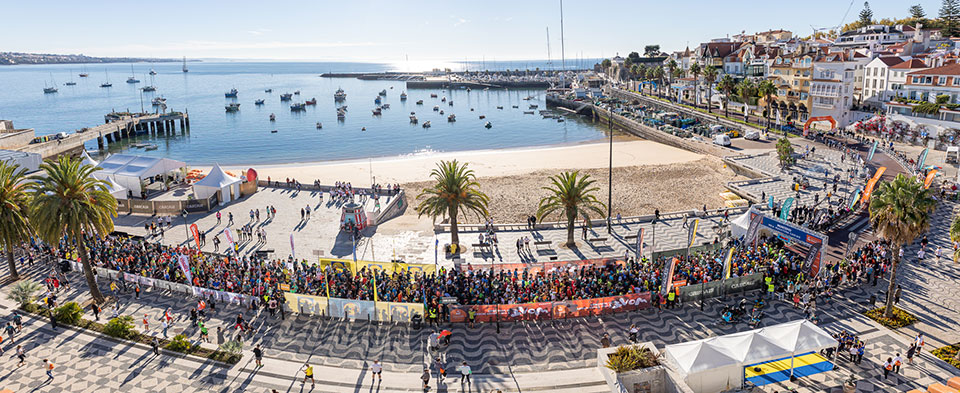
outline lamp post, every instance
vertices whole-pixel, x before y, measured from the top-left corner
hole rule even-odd
[[[608,206],[607,221],[607,231],[609,235],[612,231],[612,224],[611,220],[612,208],[612,165],[613,143],[613,139],[612,118],[613,114],[612,109],[608,115],[608,131],[610,136],[609,139],[609,155],[608,178],[608,201],[607,208]]]
[[[189,245],[190,241],[190,237],[188,224],[187,219],[187,212],[184,208],[181,213],[182,218],[183,218],[186,237],[186,244]],[[198,247],[199,249],[199,244]]]

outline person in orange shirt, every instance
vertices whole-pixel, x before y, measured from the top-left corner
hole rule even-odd
[[[53,376],[52,371],[54,367],[53,363],[48,361],[48,359],[43,359],[44,367],[45,370],[48,377],[48,380],[54,378]]]

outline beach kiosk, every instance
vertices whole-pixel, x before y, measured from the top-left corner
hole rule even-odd
[[[340,226],[340,230],[349,232],[360,231],[367,227],[367,219],[365,211],[362,205],[356,203],[352,201],[343,205]]]

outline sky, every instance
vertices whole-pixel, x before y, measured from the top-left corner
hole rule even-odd
[[[561,55],[559,0],[406,1],[368,0],[324,1],[246,1],[166,0],[162,1],[108,0],[84,2],[56,0],[48,1],[23,1],[4,0],[0,51],[70,54],[80,53],[92,56],[166,57],[387,62],[489,61],[546,59],[549,29],[550,58],[557,60]],[[566,0],[563,5],[566,58],[596,58],[641,51],[646,44],[659,44],[666,52],[739,33],[784,28],[800,35],[809,35],[812,27],[829,27],[855,20],[864,3],[860,0],[838,0],[787,1],[783,0],[636,0],[632,1]],[[875,17],[906,17],[910,4],[921,4],[929,16],[936,16],[941,0],[870,0]]]

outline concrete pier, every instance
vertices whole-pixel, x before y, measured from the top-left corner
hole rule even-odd
[[[125,138],[135,137],[139,134],[152,132],[166,135],[165,130],[169,129],[172,135],[177,121],[189,127],[188,114],[179,112],[171,112],[162,114],[112,113],[105,115],[105,124],[87,128],[70,135],[66,138],[42,143],[31,144],[20,147],[15,150],[40,154],[44,159],[64,154],[76,154],[82,150],[85,143],[91,140],[97,140],[97,144],[100,149],[104,149],[106,145],[118,142]]]

